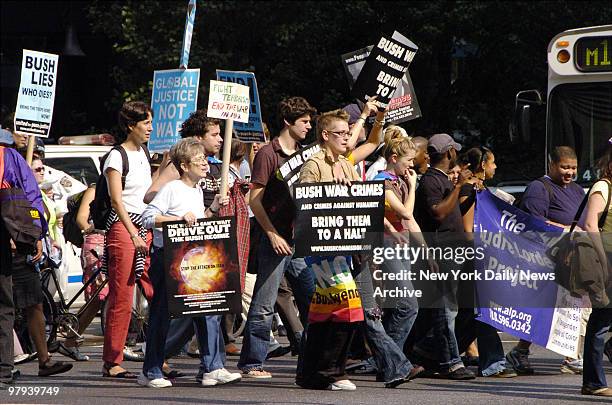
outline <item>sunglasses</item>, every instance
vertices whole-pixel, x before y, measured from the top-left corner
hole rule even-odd
[[[40,167],[32,170],[35,172],[38,173],[44,172],[44,167]]]

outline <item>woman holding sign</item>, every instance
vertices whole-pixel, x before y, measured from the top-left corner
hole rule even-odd
[[[164,257],[163,236],[160,228],[165,222],[184,221],[191,226],[196,224],[198,218],[209,218],[217,215],[220,207],[229,204],[229,197],[217,194],[209,207],[205,208],[202,188],[196,186],[201,179],[205,177],[209,169],[205,147],[200,141],[194,138],[185,138],[174,145],[170,152],[170,159],[180,175],[180,179],[171,181],[164,185],[144,211],[143,220],[145,228],[154,228],[154,236],[150,274],[154,287],[154,294],[150,309],[149,328],[147,335],[147,347],[142,373],[138,378],[138,384],[152,388],[161,388],[173,386],[171,382],[163,378],[162,367],[165,356],[164,349],[169,326],[168,304],[164,268]],[[221,331],[221,316],[194,317],[200,347],[201,361],[200,371],[197,378],[203,386],[212,386],[239,381],[242,376],[238,373],[231,373],[224,368],[225,351]]]

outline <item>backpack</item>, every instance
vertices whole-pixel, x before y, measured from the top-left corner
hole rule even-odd
[[[67,241],[78,247],[82,246],[84,240],[83,235],[76,222],[76,217],[79,210],[82,198],[86,190],[69,197],[67,201],[67,207],[68,211],[63,215],[63,230],[62,232],[65,239]]]
[[[94,200],[90,204],[90,216],[94,224],[95,229],[106,230],[107,221],[112,211],[112,207],[106,178],[103,172],[102,172],[97,180]],[[122,168],[121,181],[122,189],[124,189],[127,175],[129,171],[129,161],[125,149],[120,145],[116,145],[107,153],[100,158],[100,166],[102,169],[110,153],[114,150],[119,151],[122,161]],[[143,144],[141,146],[145,152],[145,153],[150,164],[151,158],[148,148]]]

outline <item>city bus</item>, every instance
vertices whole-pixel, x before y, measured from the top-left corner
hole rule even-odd
[[[550,150],[556,146],[567,145],[576,149],[579,164],[576,181],[586,187],[598,178],[599,173],[594,167],[597,160],[603,153],[612,134],[612,25],[599,26],[567,30],[555,36],[549,43],[547,52],[548,72],[548,81],[546,99],[546,143],[544,159],[546,172],[548,169],[548,155]],[[544,105],[540,91],[528,90],[517,93],[515,106],[516,110],[513,136],[529,142],[529,105]]]

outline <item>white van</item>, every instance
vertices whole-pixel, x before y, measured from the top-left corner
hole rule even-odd
[[[45,145],[45,165],[57,170],[60,170],[86,185],[97,182],[100,172],[100,158],[109,151],[113,146],[68,145]],[[81,249],[66,241],[63,257],[67,264],[67,274],[62,274],[59,281],[65,297],[68,302],[82,287],[82,269],[80,259]],[[83,294],[76,302],[77,305],[85,302]]]

